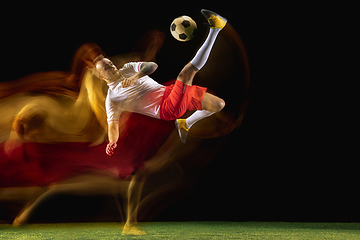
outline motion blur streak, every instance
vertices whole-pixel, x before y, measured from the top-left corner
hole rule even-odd
[[[247,93],[249,85],[249,68],[243,42],[229,23],[214,45],[212,53],[206,65],[195,77],[194,83],[203,86],[226,101],[226,107],[220,112],[199,122],[192,127],[185,145],[180,142],[174,123],[126,112],[120,118],[120,137],[114,157],[109,157],[104,153],[107,142],[107,126],[104,102],[106,97],[107,85],[92,74],[92,61],[98,54],[106,54],[94,43],[85,44],[76,52],[69,72],[57,72],[37,73],[15,80],[0,84],[0,188],[0,200],[20,199],[41,204],[53,193],[67,193],[84,195],[109,193],[116,196],[127,191],[131,174],[143,168],[147,173],[138,210],[139,221],[148,221],[152,219],[169,204],[184,195],[197,180],[196,175],[219,151],[226,142],[228,134],[240,125],[247,107]],[[110,58],[119,68],[125,63],[131,61],[155,61],[158,53],[164,42],[164,33],[154,30],[149,32],[136,44],[132,53],[118,55]],[[123,209],[118,202],[117,207],[123,216]],[[161,78],[170,80],[166,75]]]

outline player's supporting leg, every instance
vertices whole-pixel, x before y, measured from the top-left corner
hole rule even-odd
[[[128,198],[126,210],[126,217],[127,219],[123,229],[123,235],[142,235],[147,233],[145,232],[140,230],[136,227],[138,210],[139,205],[142,191],[145,179],[145,169],[140,169],[134,176],[131,181],[129,185],[127,198]]]
[[[202,101],[202,106],[203,110],[199,110],[195,111],[192,115],[185,119],[178,119],[174,122],[178,130],[179,135],[181,142],[185,143],[187,138],[188,133],[190,129],[195,123],[220,111],[224,108],[225,104],[224,100],[218,97],[208,93],[205,93],[204,97]]]
[[[209,93],[205,93],[204,97],[202,101],[202,106],[203,110],[198,110],[196,111],[190,116],[186,119],[186,128],[190,129],[192,125],[201,120],[212,115],[213,114],[220,111],[224,108],[225,104],[224,100],[220,98]]]

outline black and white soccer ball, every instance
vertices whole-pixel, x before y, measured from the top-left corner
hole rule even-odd
[[[171,23],[170,27],[170,31],[173,37],[178,40],[183,42],[191,40],[194,36],[197,29],[197,25],[195,21],[191,18],[188,16],[182,16],[177,18]]]

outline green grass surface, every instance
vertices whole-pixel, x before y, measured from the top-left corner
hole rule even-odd
[[[0,224],[0,239],[67,239],[65,240],[74,239],[141,239],[360,239],[360,223],[299,223],[277,222],[154,222],[140,224],[140,228],[148,233],[142,236],[124,236],[121,234],[122,228],[122,223],[70,223],[48,224],[29,224],[19,228],[14,228],[8,224]]]

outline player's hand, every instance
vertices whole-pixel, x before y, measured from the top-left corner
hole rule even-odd
[[[130,77],[125,79],[121,82],[123,88],[129,87],[135,83],[138,79],[137,75],[134,75]]]
[[[117,147],[117,143],[108,143],[106,149],[106,154],[110,156],[112,156],[114,153],[115,148]]]

